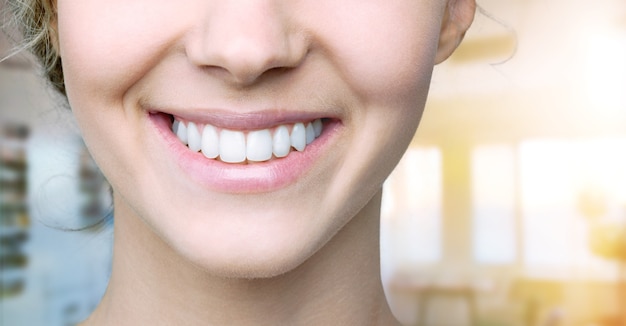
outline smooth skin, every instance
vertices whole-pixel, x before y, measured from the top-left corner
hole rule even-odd
[[[455,49],[474,18],[475,0],[201,0],[166,1],[162,0],[56,0],[56,47],[62,59],[69,103],[77,119],[86,144],[114,190],[115,215],[113,268],[109,286],[101,303],[84,325],[391,325],[398,324],[387,305],[380,278],[379,251],[380,203],[382,184],[409,145],[421,117],[434,65],[446,59]],[[244,115],[268,109],[333,115],[342,124],[311,168],[293,184],[272,191],[249,194],[212,191],[181,169],[149,123],[149,111],[163,107],[181,109],[208,108]]]

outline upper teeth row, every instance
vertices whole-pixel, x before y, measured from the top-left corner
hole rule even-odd
[[[299,122],[292,125],[280,125],[275,128],[250,131],[246,133],[225,129],[219,129],[209,124],[202,126],[192,122],[187,123],[175,119],[172,129],[179,139],[193,151],[201,151],[204,156],[214,159],[219,156],[220,160],[229,163],[241,163],[247,160],[258,162],[270,160],[273,155],[279,158],[287,156],[293,147],[298,151],[303,151],[305,147],[318,137],[322,131],[322,122],[320,118],[308,123]]]

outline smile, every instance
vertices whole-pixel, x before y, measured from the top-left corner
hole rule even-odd
[[[201,152],[206,158],[219,160],[226,163],[249,163],[269,161],[274,158],[280,158],[287,157],[294,150],[301,152],[310,144],[322,134],[323,128],[322,119],[316,119],[312,121],[283,124],[270,128],[247,131],[232,130],[218,127],[208,124],[188,122],[175,118],[172,125],[172,131],[182,143],[194,152]]]
[[[344,128],[341,118],[331,113],[322,116],[318,113],[282,112],[259,112],[242,114],[230,111],[215,112],[198,110],[169,110],[165,112],[148,108],[147,115],[152,130],[160,141],[155,143],[159,151],[163,151],[170,154],[158,156],[168,158],[163,161],[177,170],[191,182],[211,191],[244,194],[271,192],[294,184],[303,179],[327,169],[331,156],[332,150]]]

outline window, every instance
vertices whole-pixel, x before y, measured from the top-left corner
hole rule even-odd
[[[515,214],[516,174],[516,158],[515,147],[508,145],[483,145],[473,150],[471,161],[473,217],[473,254],[476,262],[490,264],[509,264],[516,262],[516,218]]]
[[[383,200],[383,210],[381,242],[384,257],[390,259],[389,263],[395,266],[404,266],[438,262],[441,257],[441,227],[442,183],[441,154],[439,149],[435,147],[418,147],[409,149],[386,183]]]
[[[609,260],[601,258],[591,250],[589,235],[593,226],[604,221],[619,220],[624,221],[626,217],[626,139],[598,139],[581,141],[545,140],[522,142],[520,150],[521,196],[524,240],[523,257],[526,273],[540,277],[574,278],[603,277],[615,278],[616,265]],[[584,205],[585,196],[590,193],[595,193],[600,207],[597,214],[590,215]]]

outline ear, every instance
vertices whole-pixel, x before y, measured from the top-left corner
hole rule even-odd
[[[473,21],[476,9],[476,0],[448,0],[446,6],[441,28],[437,53],[435,59],[435,64],[438,64],[446,60],[456,49],[461,42],[466,32],[469,28]]]

